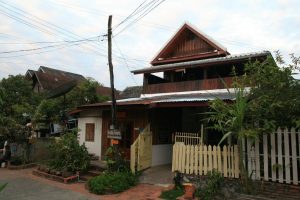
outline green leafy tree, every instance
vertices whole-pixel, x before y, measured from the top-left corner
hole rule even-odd
[[[7,78],[3,78],[0,82],[0,133],[3,139],[8,139],[10,140],[24,142],[28,136],[29,132],[26,131],[25,125],[30,119],[32,117],[36,107],[40,101],[41,97],[33,92],[31,82],[25,80],[24,76],[18,75],[16,76],[10,76]]]
[[[250,91],[249,96],[249,116],[255,119],[262,131],[270,131],[274,130],[278,127],[300,127],[300,100],[299,96],[300,90],[300,81],[293,78],[293,73],[299,71],[299,59],[293,55],[291,55],[292,63],[287,65],[284,62],[280,54],[277,51],[276,61],[272,57],[268,57],[264,62],[249,62],[245,67],[247,84],[253,86]],[[276,63],[277,62],[280,68]]]
[[[82,82],[66,95],[66,99],[68,103],[68,107],[69,109],[73,109],[80,105],[96,103],[105,101],[109,100],[109,98],[105,96],[101,95],[97,93],[97,88],[103,85],[91,78],[87,78],[87,80]]]
[[[292,64],[285,66],[278,67],[275,61],[272,57],[268,57],[264,62],[249,62],[245,67],[245,74],[241,77],[237,77],[234,82],[235,92],[235,101],[232,103],[227,103],[220,99],[215,100],[210,102],[210,110],[208,120],[213,123],[212,128],[219,131],[223,132],[223,136],[220,143],[229,138],[235,138],[239,147],[239,151],[242,152],[242,138],[257,138],[260,134],[273,131],[280,126],[299,126],[300,112],[300,100],[299,96],[300,88],[299,81],[295,80],[292,75],[293,71],[298,70],[299,58],[292,56]],[[247,193],[251,189],[248,176],[243,161],[243,154],[239,153],[240,157],[239,161],[242,181]],[[276,61],[283,64],[281,56],[277,54]],[[245,89],[246,85],[251,87],[249,92]]]
[[[93,79],[89,78],[87,80],[83,81],[74,88],[68,93],[62,96],[51,99],[46,99],[41,102],[36,111],[34,115],[34,120],[39,128],[48,128],[50,123],[61,123],[66,116],[68,111],[72,110],[81,105],[94,103],[101,102],[108,100],[108,98],[104,96],[97,94],[97,89],[101,84]]]

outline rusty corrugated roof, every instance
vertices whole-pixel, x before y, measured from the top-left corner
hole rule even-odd
[[[260,52],[255,52],[239,54],[228,55],[223,57],[219,57],[206,59],[190,61],[181,62],[169,64],[159,65],[149,67],[141,69],[130,71],[135,74],[148,73],[152,73],[159,72],[176,69],[183,68],[191,68],[196,66],[216,64],[219,64],[228,62],[252,59],[260,57],[265,57],[272,54],[268,51],[258,51]]]

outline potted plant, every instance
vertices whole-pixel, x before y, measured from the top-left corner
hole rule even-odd
[[[189,181],[190,180],[185,177],[183,177],[183,182],[184,180],[183,184],[185,193],[184,196],[185,199],[194,199],[195,189],[196,191],[195,185]]]

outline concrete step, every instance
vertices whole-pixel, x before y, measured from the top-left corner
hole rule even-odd
[[[87,175],[94,176],[99,176],[102,172],[98,170],[89,170],[87,173]]]
[[[80,176],[80,180],[86,182],[90,179],[96,176],[86,175],[82,175],[84,176]]]
[[[107,169],[107,165],[105,161],[99,161],[101,160],[93,161],[92,159],[90,166],[91,164],[91,168],[96,170],[103,171]]]
[[[265,197],[258,195],[251,195],[241,194],[235,199],[238,200],[273,200],[270,198]]]

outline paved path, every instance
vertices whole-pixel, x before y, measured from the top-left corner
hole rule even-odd
[[[32,169],[18,170],[11,170],[0,168],[0,184],[8,182],[8,184],[4,190],[0,194],[0,200],[61,200],[93,200],[97,199],[104,200],[152,200],[159,199],[158,196],[160,195],[161,191],[165,189],[164,187],[152,185],[145,184],[141,184],[129,190],[119,194],[109,195],[104,195],[102,196],[89,193],[84,187],[84,183],[79,183],[65,184],[45,179],[32,175]]]

